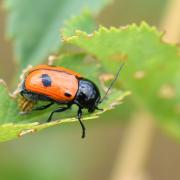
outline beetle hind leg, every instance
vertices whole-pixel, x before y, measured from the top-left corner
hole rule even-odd
[[[37,107],[36,107],[31,110],[43,110],[48,108],[54,104],[54,102],[50,102],[49,104]]]
[[[97,110],[104,111],[104,109],[97,107],[94,108]]]

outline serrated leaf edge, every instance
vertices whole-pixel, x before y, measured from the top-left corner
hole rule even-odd
[[[113,26],[112,26],[109,28],[105,27],[101,25],[100,24],[99,28],[92,33],[89,34],[85,32],[80,30],[76,30],[74,35],[69,37],[65,36],[62,33],[62,40],[64,43],[68,43],[71,44],[72,42],[73,41],[80,37],[86,38],[87,39],[91,39],[92,37],[100,35],[102,33],[106,33],[119,32],[119,33],[123,31],[127,31],[131,30],[131,31],[135,30],[139,32],[146,30],[146,31],[154,33],[155,35],[159,37],[159,41],[163,44],[167,44],[173,47],[177,47],[179,51],[179,48],[180,50],[179,44],[175,43],[171,43],[164,40],[164,35],[165,37],[166,33],[165,31],[158,31],[158,30],[155,26],[151,26],[149,25],[144,21],[139,24],[141,25],[139,25],[135,23],[125,26],[122,26],[118,28]],[[178,56],[180,56],[179,53]]]
[[[96,29],[93,33],[89,34],[80,30],[75,31],[75,35],[74,35],[70,37],[64,37],[63,35],[63,40],[66,42],[70,42],[70,41],[75,39],[79,37],[79,36],[83,36],[87,38],[89,38],[104,32],[109,33],[114,32],[118,32],[130,30],[136,30],[140,32],[140,31],[144,30],[144,29],[154,33],[160,37],[165,33],[163,33],[158,31],[156,27],[154,26],[149,26],[146,22],[142,21],[140,25],[134,23],[130,25],[124,26],[119,27],[119,28],[112,26],[109,28],[105,27],[101,25],[99,27],[97,31]]]

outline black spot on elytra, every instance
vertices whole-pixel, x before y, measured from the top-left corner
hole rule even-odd
[[[51,80],[50,76],[47,74],[42,74],[41,77],[43,85],[43,86],[47,87],[51,86],[52,81]]]
[[[63,94],[67,97],[71,97],[72,95],[66,92]]]

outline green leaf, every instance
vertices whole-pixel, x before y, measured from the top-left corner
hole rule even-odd
[[[85,12],[78,16],[73,17],[64,23],[64,26],[62,30],[62,34],[65,38],[66,37],[74,35],[75,31],[79,30],[84,31],[88,33],[89,33],[93,32],[96,28],[96,24],[94,18],[90,12],[86,11]]]
[[[1,97],[0,106],[1,110],[0,115],[0,142],[9,140],[15,138],[20,137],[26,134],[35,132],[48,127],[65,122],[77,121],[76,117],[77,111],[77,107],[73,107],[72,109],[67,111],[67,113],[58,114],[53,118],[60,121],[49,123],[45,123],[50,113],[53,110],[59,106],[57,105],[42,111],[34,111],[28,114],[21,115],[19,105],[20,95],[14,97],[10,95],[8,90],[6,86],[2,80],[0,83],[0,99]],[[86,77],[99,84],[99,87],[102,94],[106,92],[103,89],[107,83],[99,79],[103,72],[104,72],[99,63],[92,57],[86,55],[86,54],[77,52],[76,49],[72,53],[70,48],[68,47],[65,52],[63,48],[61,54],[52,65],[60,65],[74,70],[81,73],[85,77]],[[29,41],[25,42],[27,35],[26,31],[22,32],[22,36],[21,38],[18,30],[13,31],[14,26],[13,25],[12,30],[12,35],[16,33],[16,47],[20,50],[18,55],[22,56],[22,60],[28,60],[23,63],[23,67],[29,62],[36,63],[42,60],[40,57],[44,54],[42,50],[52,50],[52,43],[48,42],[49,41],[45,35],[43,30],[41,33],[41,38],[37,32],[34,34],[33,30],[31,36],[38,35],[37,39],[33,40],[34,42]],[[91,14],[86,12],[81,15],[73,18],[66,22],[63,31],[64,36],[68,36],[72,34],[77,30],[83,30],[88,32],[92,32],[96,27],[94,20]],[[112,88],[111,95],[100,105],[104,110],[104,112],[111,109],[121,101],[130,92],[125,92],[113,89]],[[91,119],[96,118],[103,112],[101,111],[90,114],[83,110],[83,120]],[[17,17],[17,19],[13,20],[13,23],[18,22],[20,27],[24,24],[23,22],[26,18],[22,17],[22,21],[20,24],[19,19],[21,17]],[[54,36],[53,31],[49,33],[49,26],[46,32],[48,36]],[[32,44],[38,41],[38,37],[41,41],[44,41],[39,44]],[[25,12],[19,6],[13,8],[22,10],[21,14]],[[26,10],[28,6],[28,2],[23,2]],[[43,105],[43,102],[39,102],[38,107],[39,104]],[[43,44],[45,40],[47,44]],[[37,29],[40,27],[34,27]],[[45,52],[48,54],[49,51]],[[32,56],[33,58],[34,61],[32,61]],[[30,17],[29,15],[30,20],[32,20]],[[11,2],[10,0],[7,2]],[[16,5],[18,5],[19,1]]]
[[[123,28],[115,28],[113,27],[109,29],[102,27],[90,35],[85,32],[79,31],[70,37],[64,37],[65,42],[68,44],[75,45],[81,48],[83,52],[96,58],[102,64],[105,71],[113,73],[115,74],[120,63],[126,61],[126,65],[121,73],[121,78],[119,78],[123,83],[124,87],[131,90],[133,94],[133,98],[136,104],[140,109],[144,108],[150,111],[158,121],[160,125],[172,133],[175,137],[180,137],[180,70],[180,58],[179,54],[180,50],[177,46],[163,42],[162,39],[162,33],[160,33],[153,27],[148,26],[145,22],[138,26],[134,24]]]
[[[76,117],[77,111],[77,106],[72,107],[72,109],[67,111],[67,113],[58,114],[54,117],[57,121],[49,123],[45,123],[51,111],[58,107],[58,105],[52,107],[42,111],[34,111],[29,114],[21,115],[18,102],[20,96],[14,97],[9,94],[8,90],[4,82],[1,79],[0,84],[0,110],[1,108],[0,115],[0,142],[10,140],[19,137],[23,136],[23,135],[36,132],[45,128],[53,126],[61,123],[77,121]],[[91,114],[87,113],[87,111],[83,111],[83,120],[86,120],[96,118],[101,114],[106,111],[111,109],[115,106],[119,104],[124,97],[130,93],[117,90],[113,89],[110,96],[102,103],[100,107],[104,109],[104,111],[97,111]],[[82,71],[86,78],[88,76],[88,67],[85,67],[84,61],[82,62],[84,56],[80,55],[75,55],[71,56],[65,55],[55,61],[54,65],[62,64],[66,67],[73,64],[81,63],[81,67]],[[94,75],[88,77],[91,79],[94,80],[98,80],[97,75],[100,72],[93,63],[89,67],[95,67],[90,71],[94,71]],[[99,85],[99,87],[102,93],[103,91]]]
[[[17,104],[14,100],[14,98],[10,95],[6,85],[3,80],[0,79],[0,100],[1,98],[0,105],[0,110],[1,108],[0,115],[0,124],[3,124],[16,121],[18,122],[21,118],[18,116],[19,112],[19,108],[18,110]],[[9,114],[11,118],[8,117]]]
[[[5,0],[5,6],[8,11],[8,24],[7,28],[9,37],[14,38],[14,44],[16,59],[19,60],[21,68],[23,68],[30,64],[34,65],[42,62],[46,59],[49,54],[57,52],[61,45],[59,34],[59,29],[64,26],[64,21],[68,19],[74,15],[80,15],[83,9],[88,9],[92,12],[96,13],[100,11],[108,2],[108,0],[101,0],[97,1],[93,0],[79,0],[75,1],[71,0],[50,0],[38,0],[40,1],[32,0]]]

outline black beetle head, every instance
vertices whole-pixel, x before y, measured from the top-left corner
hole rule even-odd
[[[95,84],[91,81],[86,79],[83,79],[79,80],[79,86],[75,99],[75,103],[79,105],[80,107],[88,109],[89,112],[94,112],[94,111],[97,107],[99,103],[101,98],[99,90]]]

